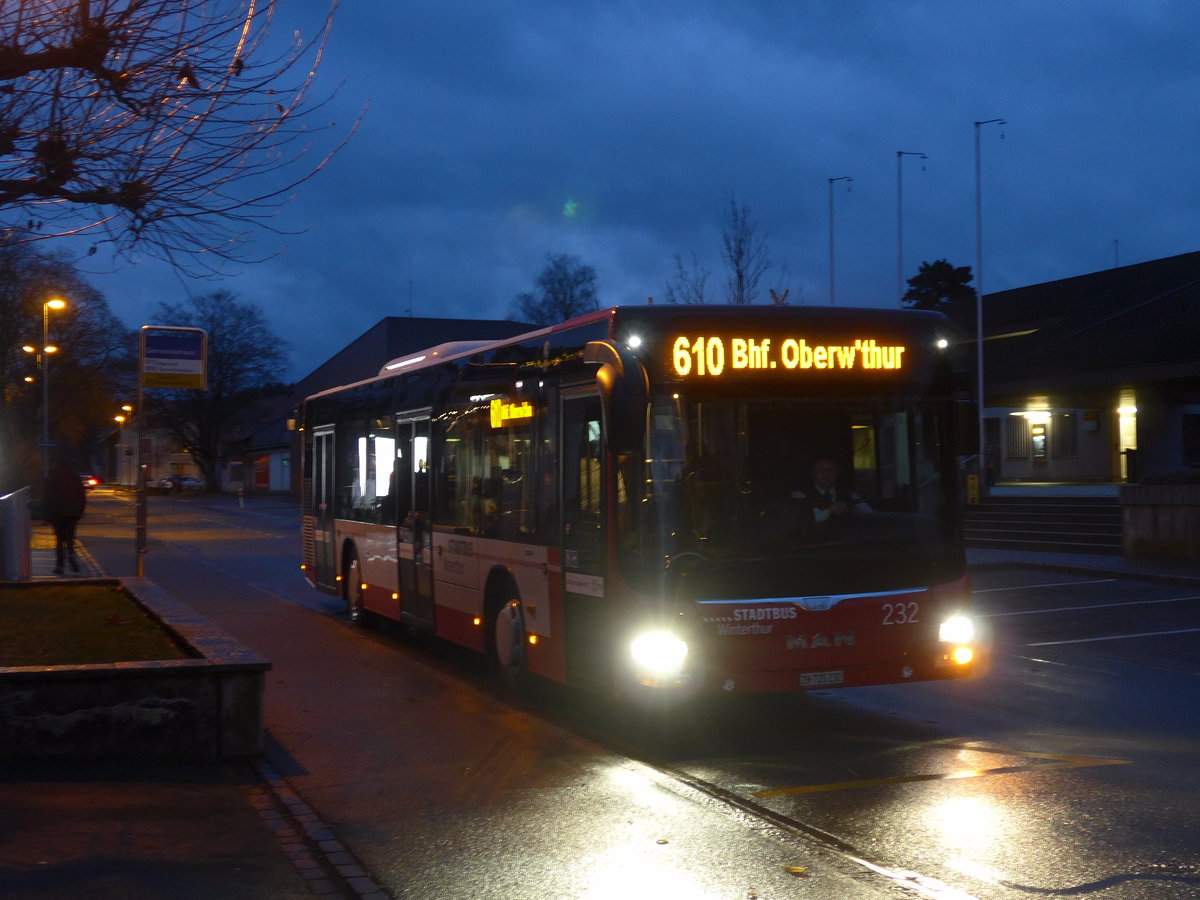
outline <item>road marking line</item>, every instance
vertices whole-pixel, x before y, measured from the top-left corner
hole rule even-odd
[[[1022,585],[1011,587],[1005,587],[973,590],[971,594],[981,594],[1035,589],[1039,588],[1075,586],[1116,582],[1116,578],[1106,578],[1104,579],[1064,582],[1046,583],[1030,585]]]
[[[1131,601],[1052,608],[983,614],[985,618],[990,618],[1065,612],[1085,611],[1097,609],[1133,606],[1142,606],[1187,601],[1200,600],[1200,595],[1137,601]]]
[[[752,797],[761,798],[806,794],[920,782],[943,781],[999,775],[1020,772],[1130,764],[1131,760],[1041,753],[983,746],[975,742],[954,741],[945,743],[936,742],[948,749],[960,750],[964,749],[1000,755],[1021,757],[1042,762],[989,768],[960,770],[948,773],[927,773],[813,785],[808,785],[774,789],[752,793]]]
[[[1105,636],[1089,638],[1030,643],[1023,645],[1027,647],[1040,647],[1087,643],[1159,636],[1164,636],[1200,632],[1200,628],[1189,628],[1178,630]]]

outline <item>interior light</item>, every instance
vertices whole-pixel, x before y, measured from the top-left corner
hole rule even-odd
[[[385,365],[384,370],[391,371],[402,368],[422,362],[428,357],[423,354],[418,356],[403,360],[398,361]]]
[[[1137,411],[1138,411],[1136,406],[1122,406],[1117,409],[1118,414],[1124,416],[1129,416],[1136,415]]]

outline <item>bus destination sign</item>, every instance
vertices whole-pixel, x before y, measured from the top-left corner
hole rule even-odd
[[[881,372],[903,370],[909,360],[905,356],[908,349],[906,345],[881,342],[874,338],[861,338],[834,343],[827,341],[811,341],[803,337],[784,338],[712,335],[679,335],[669,339],[671,348],[671,370],[680,378],[706,377],[719,378],[735,374],[773,371],[777,374],[791,372],[876,371]]]

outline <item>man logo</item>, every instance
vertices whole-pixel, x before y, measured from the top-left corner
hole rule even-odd
[[[831,636],[825,633],[814,633],[788,636],[786,646],[788,650],[801,650],[826,649],[856,646],[856,634],[852,632],[836,632]]]

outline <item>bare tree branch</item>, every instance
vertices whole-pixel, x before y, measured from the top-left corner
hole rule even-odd
[[[676,270],[672,278],[665,285],[666,296],[668,303],[698,305],[706,303],[705,287],[710,273],[699,261],[694,252],[691,257],[691,269],[686,269],[679,253],[674,255],[675,266]]]
[[[758,283],[771,264],[766,238],[756,236],[756,228],[745,205],[739,205],[732,195],[729,199],[728,209],[722,211],[720,217],[722,228],[722,256],[728,266],[729,272],[727,280],[728,302],[732,304],[752,304],[756,298]]]
[[[334,123],[312,123],[325,101],[310,97],[331,27],[336,0],[309,38],[294,32],[286,41],[271,33],[278,0],[8,0],[0,6],[0,211],[0,239],[12,243],[65,235],[89,235],[124,256],[137,246],[194,274],[212,274],[227,260],[244,261],[253,254],[248,235],[253,227],[273,231],[271,220],[299,185],[321,169],[354,130],[354,123],[324,154],[314,154],[312,140]]]

